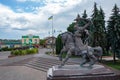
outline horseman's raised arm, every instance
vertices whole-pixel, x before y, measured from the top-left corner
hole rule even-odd
[[[88,28],[88,27],[91,23],[91,21],[87,19],[82,19],[85,20],[88,22],[88,23],[84,25],[82,29],[84,30],[84,29]]]

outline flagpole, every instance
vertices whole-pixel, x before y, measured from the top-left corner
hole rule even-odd
[[[52,38],[53,36],[53,17],[52,19]],[[52,16],[53,16],[53,15],[52,14]]]
[[[53,20],[54,18],[52,14],[53,19],[52,17],[52,52],[54,55],[54,49],[53,38],[54,37],[53,30]]]
[[[52,18],[51,24],[52,22],[52,38],[51,36],[52,40],[51,47],[52,48],[52,52],[54,55],[54,48],[53,39],[54,37],[53,26],[54,28],[53,23],[53,15],[49,17],[48,20],[51,20]]]

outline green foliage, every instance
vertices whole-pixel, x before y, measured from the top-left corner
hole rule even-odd
[[[91,46],[101,46],[103,50],[103,53],[106,53],[106,42],[107,44],[106,35],[105,22],[104,18],[104,16],[105,18],[104,13],[101,7],[100,6],[100,10],[98,10],[97,5],[95,2],[92,16],[93,27],[92,25],[90,29],[91,36],[90,43],[91,41]]]
[[[85,9],[82,17],[83,18],[87,19],[85,18],[87,18],[87,14]]]
[[[115,62],[117,63],[113,63],[113,61],[107,61],[103,63],[113,68],[120,70],[120,60],[119,60],[117,61]]]
[[[67,29],[67,31],[74,33],[74,27],[75,23],[73,21],[72,25],[71,23]]]
[[[31,48],[33,49],[27,49],[27,54],[31,54],[38,53],[38,49],[34,48],[36,49]]]
[[[38,53],[38,49],[36,48],[31,48],[33,49],[20,50],[13,50],[11,51],[11,55],[16,56],[25,55],[30,54],[34,54]]]
[[[107,29],[107,37],[109,41],[109,43],[108,43],[111,48],[113,53],[114,53],[114,61],[115,59],[116,54],[119,59],[120,57],[120,16],[119,9],[116,4],[115,5],[112,10],[112,14],[110,18],[109,19]]]
[[[44,46],[45,44],[45,40],[43,39],[40,40],[40,45]]]
[[[61,36],[59,34],[56,39],[56,54],[59,54],[61,50],[63,48],[62,39],[61,41]]]
[[[21,55],[21,50],[12,50],[11,53],[11,55],[16,56]]]
[[[10,51],[14,49],[15,48],[11,48],[5,47],[3,48],[1,48],[0,51]]]

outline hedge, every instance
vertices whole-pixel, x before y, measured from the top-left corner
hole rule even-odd
[[[30,54],[34,54],[38,53],[38,49],[36,48],[32,48],[32,49],[20,50],[13,50],[11,51],[11,55],[15,56],[24,55]]]

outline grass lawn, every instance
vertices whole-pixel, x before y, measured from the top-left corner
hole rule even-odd
[[[104,64],[109,66],[118,70],[120,70],[120,60],[116,61],[116,63],[113,63],[113,61],[109,61],[103,62]]]

